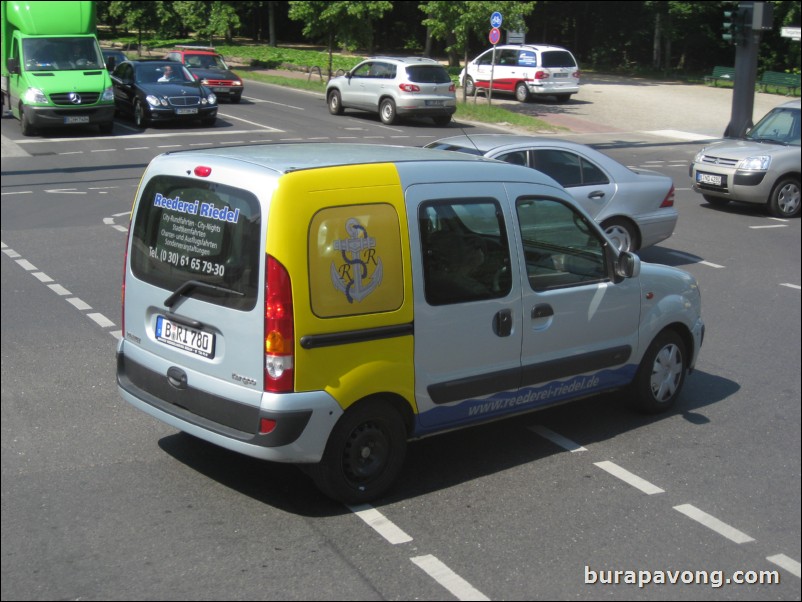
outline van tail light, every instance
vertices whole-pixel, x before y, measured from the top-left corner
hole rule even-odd
[[[574,72],[573,71],[572,75],[574,78],[579,79],[580,77],[580,71],[578,70]]]
[[[129,219],[128,232],[126,237],[126,241],[124,253],[123,270],[121,289],[121,329],[122,337],[125,338],[125,307],[126,285],[126,280],[128,261],[128,245],[130,240],[132,219]]]
[[[293,391],[294,377],[294,343],[292,294],[290,277],[285,267],[271,256],[267,254],[265,269],[266,274],[264,318],[264,388],[266,392],[280,393]]]
[[[455,84],[452,83],[449,88],[449,92],[456,92],[456,88]]]
[[[534,79],[539,80],[546,79],[549,77],[549,73],[541,70],[540,70],[535,73]]]
[[[420,92],[420,87],[415,84],[409,83],[402,83],[398,85],[400,89],[405,92]]]
[[[659,208],[666,208],[674,206],[675,192],[675,188],[672,183],[670,190],[662,202]]]

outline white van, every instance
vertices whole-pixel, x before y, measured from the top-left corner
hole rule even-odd
[[[408,440],[615,389],[626,389],[643,410],[654,412],[671,408],[696,360],[704,337],[700,294],[694,277],[675,268],[643,263],[635,255],[617,251],[598,226],[556,182],[534,170],[461,154],[418,148],[347,144],[287,144],[173,152],[154,158],[143,176],[132,211],[123,286],[123,336],[118,348],[118,386],[123,399],[170,425],[228,449],[266,460],[305,464],[317,484],[327,495],[353,504],[383,495],[401,469]]]
[[[486,51],[469,63],[460,75],[460,81],[468,96],[473,96],[478,88],[489,88],[492,79],[492,91],[513,94],[518,101],[525,102],[532,96],[552,95],[560,102],[567,102],[571,95],[578,93],[580,80],[580,70],[572,53],[566,49],[558,46],[523,44],[519,45],[501,45]]]

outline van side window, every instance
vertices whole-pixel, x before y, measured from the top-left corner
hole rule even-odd
[[[511,290],[512,283],[508,240],[501,210],[498,201],[488,199],[474,201],[452,200],[423,203],[419,210],[419,224],[423,262],[426,300],[430,305],[442,305],[499,298],[507,296]]]
[[[520,227],[528,279],[532,290],[538,291],[603,281],[608,278],[604,252],[604,241],[584,216],[566,204],[554,199],[518,199],[516,206]]]

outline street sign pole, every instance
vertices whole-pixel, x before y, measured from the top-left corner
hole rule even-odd
[[[491,70],[489,88],[486,94],[489,106],[492,102],[492,90],[494,78],[495,54],[496,46],[500,40],[501,35],[500,28],[503,18],[500,12],[494,12],[491,16],[490,22],[491,24],[491,29],[489,35],[489,41],[493,47],[491,61]]]

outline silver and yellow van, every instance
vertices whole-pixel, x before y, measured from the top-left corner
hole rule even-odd
[[[693,276],[674,268],[643,263],[634,254],[618,251],[594,222],[555,181],[531,169],[455,153],[418,148],[343,144],[291,144],[237,147],[167,153],[154,159],[142,178],[132,212],[123,285],[123,336],[118,348],[118,386],[123,399],[172,426],[230,450],[272,461],[304,464],[321,490],[333,498],[356,504],[384,494],[402,466],[408,440],[615,389],[625,389],[642,409],[653,413],[672,407],[697,359],[704,332],[699,288]]]

